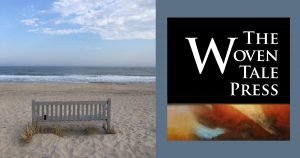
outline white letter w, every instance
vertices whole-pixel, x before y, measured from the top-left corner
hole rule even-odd
[[[197,46],[196,41],[197,38],[191,37],[186,37],[185,40],[186,38],[189,42],[190,46],[192,50],[193,55],[196,62],[197,67],[200,74],[201,74],[203,70],[210,52],[212,51],[221,72],[223,74],[232,48],[234,43],[234,41],[238,38],[228,38],[230,41],[229,47],[228,47],[225,59],[223,62],[219,52],[219,51],[213,38],[211,38],[211,40],[204,58],[203,63],[201,60],[198,50]]]

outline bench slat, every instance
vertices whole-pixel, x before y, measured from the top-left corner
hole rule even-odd
[[[71,118],[71,105],[69,104],[67,104],[68,110],[68,119],[70,122]]]
[[[87,103],[86,105],[86,111],[84,112],[86,112],[85,116],[85,120],[88,120],[88,115],[89,109],[88,111],[89,108]]]
[[[49,113],[48,106],[49,105],[44,105],[45,107],[45,111],[44,116],[46,116],[46,118],[43,118],[45,122],[47,120],[48,116],[48,111]]]
[[[72,104],[70,104],[68,105],[69,109],[69,121],[73,120],[72,119]]]
[[[81,104],[81,113],[80,120],[83,120],[84,118],[84,104]]]
[[[105,111],[104,107],[105,109],[104,105],[106,104],[101,104],[102,108],[101,119],[104,119],[105,115],[104,117],[104,109]]]
[[[50,107],[51,115],[52,116],[48,119],[52,121],[53,119],[53,104],[50,105],[51,109]]]
[[[64,104],[59,104],[59,120],[58,118],[59,121],[63,120],[62,117],[62,105]]]
[[[76,120],[75,111],[75,104],[73,104],[73,110],[72,108],[73,111],[72,120]]]
[[[94,119],[97,120],[97,106],[98,108],[97,104],[94,104]]]
[[[107,119],[107,116],[108,104],[105,104],[105,119]]]
[[[92,117],[93,113],[93,104],[89,104],[90,108],[90,112],[89,117],[90,120],[94,118]]]
[[[55,108],[55,121],[58,121],[58,105],[56,103]]]
[[[38,119],[40,116],[40,106],[36,105],[35,103],[35,106],[37,106],[37,112],[36,119],[34,120],[38,121]]]
[[[76,104],[77,108],[77,115],[76,120],[80,120],[80,104]]]
[[[42,115],[41,119],[43,122],[43,118],[45,109],[44,105],[42,105],[42,112],[41,117]]]
[[[102,117],[101,119],[102,109],[101,111],[102,107],[102,104],[99,104],[99,112],[98,117],[101,121]]]
[[[65,104],[67,111],[66,109],[67,114],[66,115],[66,119],[64,120],[69,120],[70,114],[70,108],[69,104]]]
[[[102,119],[105,119],[105,104],[102,104],[102,114],[101,115]]]
[[[100,104],[100,111],[99,112],[100,118],[102,121],[103,115],[102,113],[103,109],[103,104]]]
[[[107,116],[107,111],[108,107],[107,109],[107,104],[103,105],[105,106],[104,115],[106,120]]]
[[[68,117],[67,112],[67,107],[64,103],[63,106],[63,116],[64,114],[63,119],[66,120],[67,120],[67,115]]]

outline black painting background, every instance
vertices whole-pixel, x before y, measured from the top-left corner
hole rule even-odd
[[[290,98],[290,62],[290,33],[289,18],[168,18],[168,103],[289,103]],[[215,41],[223,60],[224,60],[229,43],[228,37],[238,37],[233,46],[224,74],[222,75],[217,64],[212,52],[209,56],[201,75],[199,73],[189,44],[185,37],[198,37],[197,44],[201,59],[202,61],[212,37]],[[271,84],[276,83],[280,86],[278,88],[279,94],[276,96],[240,96],[238,93],[237,96],[230,96],[231,89],[230,82],[234,82],[250,84]],[[233,57],[234,50],[256,50],[261,49],[273,51],[274,49],[278,49],[278,61],[269,63],[256,61],[250,62],[246,60],[243,62],[236,62]],[[243,75],[243,71],[239,67],[239,65],[249,65],[259,68],[261,66],[269,67],[271,66],[278,67],[278,79],[242,79]],[[278,33],[278,45],[258,45],[254,44],[250,45],[246,44],[247,37],[242,32],[244,31],[255,31],[259,33]]]

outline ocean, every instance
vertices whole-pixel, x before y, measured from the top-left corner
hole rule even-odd
[[[152,83],[156,81],[155,72],[155,68],[151,67],[53,67],[43,66],[21,67],[17,67],[0,67],[0,83]]]

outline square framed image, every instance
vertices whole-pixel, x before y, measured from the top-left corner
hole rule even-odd
[[[290,18],[168,18],[167,51],[167,68],[168,72],[167,76],[168,116],[168,140],[289,140],[290,130],[290,112],[289,108],[290,102]],[[184,123],[180,124],[180,117]],[[190,127],[180,127],[181,125]]]
[[[11,158],[29,157],[40,158],[64,157],[68,158],[79,157],[88,157],[101,158],[105,157],[122,158],[156,158],[156,43],[156,0],[59,0],[41,1],[37,0],[29,1],[10,0],[0,2],[0,114],[0,157]]]

